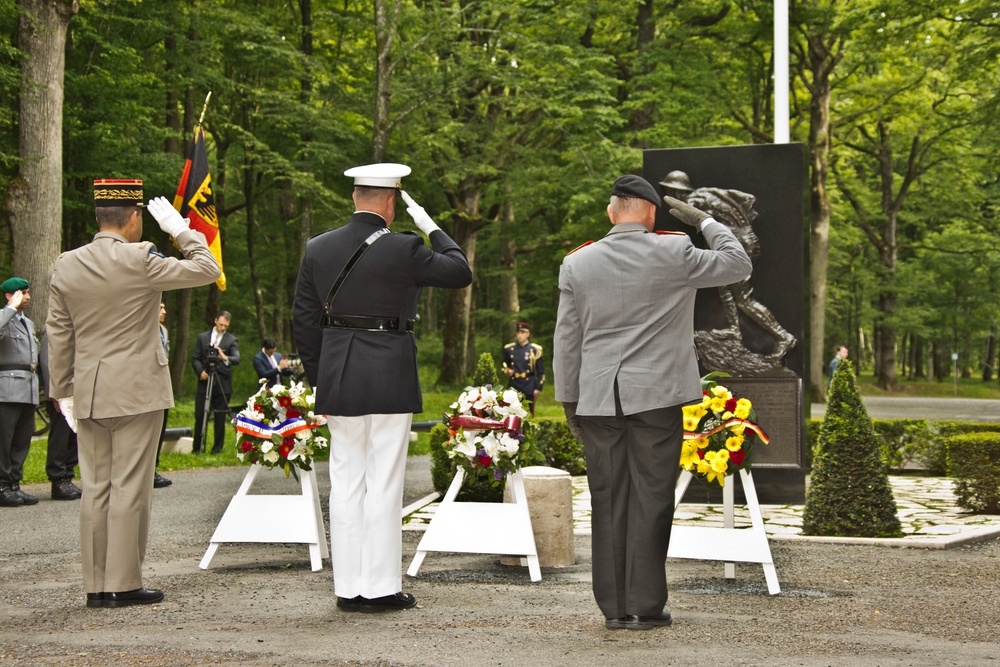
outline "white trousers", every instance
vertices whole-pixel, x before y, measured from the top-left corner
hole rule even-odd
[[[402,591],[402,564],[401,515],[405,468],[412,414],[383,414],[351,417],[329,416],[328,423],[331,435],[330,452],[330,536],[335,595],[346,598],[376,598]]]

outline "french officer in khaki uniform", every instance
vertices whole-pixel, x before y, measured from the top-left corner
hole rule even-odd
[[[604,238],[572,252],[564,259],[559,276],[560,299],[554,340],[556,397],[582,429],[592,501],[593,585],[595,597],[609,629],[643,630],[671,624],[670,612],[663,610],[667,600],[665,563],[674,509],[674,493],[683,435],[681,406],[702,398],[692,329],[697,289],[732,284],[750,276],[752,262],[730,229],[691,205],[665,196],[671,214],[704,234],[709,249],[697,249],[686,233],[652,233],[659,197],[651,184],[636,175],[624,175],[614,183],[608,213],[612,226]]]
[[[83,493],[80,516],[83,575],[88,607],[115,607],[160,602],[163,592],[144,589],[141,571],[146,548],[157,444],[164,410],[173,406],[167,358],[159,339],[158,315],[162,291],[202,286],[213,282],[221,272],[202,235],[192,231],[164,196],[150,200],[148,208],[162,230],[174,237],[184,259],[163,257],[150,242],[141,242],[143,194],[140,180],[98,180],[94,182],[96,215],[99,229],[91,243],[61,255],[54,264],[47,329],[49,346],[50,396],[56,399],[67,421],[78,430],[79,458]]]

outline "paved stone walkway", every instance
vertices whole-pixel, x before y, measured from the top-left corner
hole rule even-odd
[[[946,548],[1000,534],[1000,515],[977,515],[966,512],[956,506],[952,480],[946,478],[899,476],[889,477],[905,537],[899,538],[814,537],[801,535],[803,505],[760,505],[765,527],[771,540],[794,540],[930,548]],[[675,513],[675,525],[723,527],[723,505],[681,503]],[[591,531],[590,516],[590,495],[586,476],[573,477],[574,509],[574,533],[580,535],[589,535]],[[407,515],[405,530],[424,530],[432,518],[437,507],[437,502],[415,503]],[[735,523],[737,528],[750,526],[749,512],[745,506],[737,505],[735,509]]]

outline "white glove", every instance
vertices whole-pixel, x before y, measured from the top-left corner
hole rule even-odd
[[[147,209],[157,222],[161,230],[175,238],[182,232],[188,229],[189,221],[181,217],[179,212],[170,204],[166,198],[161,196],[152,199],[148,201]]]
[[[77,422],[73,413],[73,397],[55,399],[58,403],[60,412],[63,416],[73,432],[77,434]]]
[[[407,212],[413,219],[417,227],[423,232],[428,235],[431,233],[440,229],[438,225],[433,221],[423,208],[418,205],[405,191],[401,191],[402,198],[407,205]]]

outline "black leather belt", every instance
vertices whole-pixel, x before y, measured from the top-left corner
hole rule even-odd
[[[35,368],[35,364],[14,363],[9,364],[0,364],[0,372],[5,371],[23,370],[31,372],[34,372]]]
[[[321,318],[321,327],[326,328],[332,328],[367,331],[406,332],[413,332],[415,320],[406,320],[401,322],[398,318],[375,317],[338,316],[324,315]]]

